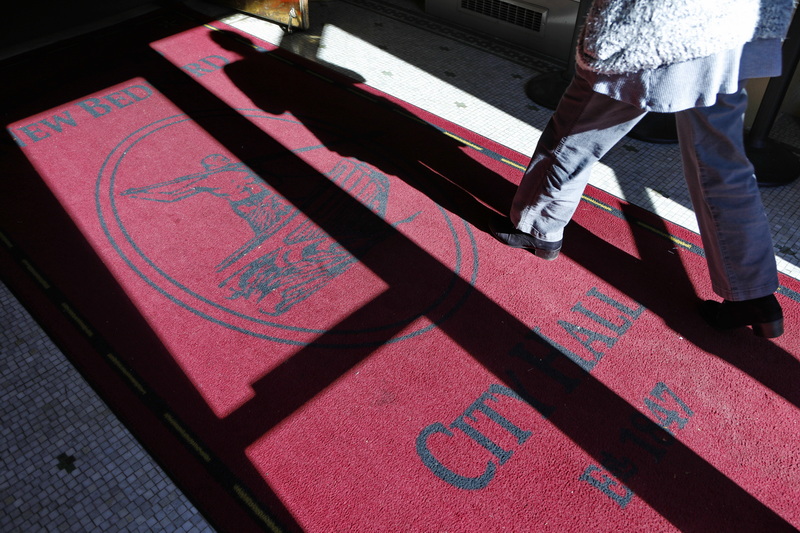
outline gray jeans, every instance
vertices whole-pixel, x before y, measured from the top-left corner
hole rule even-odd
[[[753,168],[745,154],[743,143],[743,120],[748,98],[742,85],[736,94],[720,95],[714,106],[690,109],[676,113],[684,173],[700,229],[714,291],[723,298],[736,301],[761,297],[774,293],[778,286],[777,270],[769,225],[765,214]],[[510,214],[511,220],[518,229],[546,241],[562,240],[564,228],[574,214],[588,181],[592,166],[639,122],[646,112],[637,107],[594,92],[586,80],[576,75],[540,139],[514,198]]]

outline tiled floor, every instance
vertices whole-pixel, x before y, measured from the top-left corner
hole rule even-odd
[[[0,451],[0,531],[210,531],[205,521],[100,400],[4,286],[0,285],[0,384]],[[521,49],[433,19],[424,13],[422,0],[311,0],[311,30],[287,35],[278,26],[239,14],[230,16],[214,6],[196,1],[186,2],[196,9],[226,16],[227,22],[258,37],[358,77],[373,86],[523,153],[530,153],[550,112],[525,98],[524,85],[541,72],[558,71],[562,68]],[[683,183],[677,146],[645,143],[627,138],[596,167],[591,183],[690,229],[697,229]],[[773,226],[780,271],[800,278],[800,182],[783,187],[763,190],[763,197]],[[772,132],[773,138],[800,151],[800,129],[797,118],[781,114]]]
[[[0,448],[0,531],[26,533],[44,531],[54,532],[177,531],[213,531],[194,507],[100,399],[4,285],[0,284]]]

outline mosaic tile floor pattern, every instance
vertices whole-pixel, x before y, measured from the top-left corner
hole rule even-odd
[[[0,530],[5,532],[62,531],[209,531],[213,530],[89,387],[11,294],[0,283],[0,464]],[[212,5],[195,1],[185,2],[199,11],[226,16],[227,23],[290,50],[364,80],[369,84],[523,153],[530,153],[551,112],[524,97],[524,85],[535,75],[563,68],[526,50],[433,19],[424,13],[421,0],[311,0],[311,30],[288,35],[275,25],[239,14],[231,15]],[[697,228],[682,178],[677,145],[653,145],[627,138],[606,156],[593,173],[592,184],[693,230]],[[780,270],[800,278],[800,195],[797,184],[761,191],[773,226]],[[800,146],[800,128],[795,117],[779,116],[770,137],[797,150]]]
[[[0,284],[0,442],[0,531],[26,533],[45,531],[107,532],[116,531],[183,531],[200,532],[213,531],[194,507],[95,393],[4,285]]]

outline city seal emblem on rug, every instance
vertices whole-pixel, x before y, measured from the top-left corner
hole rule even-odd
[[[262,338],[297,345],[320,344],[332,347],[348,347],[395,342],[422,334],[452,314],[467,295],[477,273],[477,253],[469,225],[453,217],[402,180],[373,165],[329,149],[304,128],[303,123],[257,110],[226,110],[193,117],[181,114],[156,121],[123,138],[105,161],[97,179],[96,198],[100,222],[115,251],[153,289],[181,307],[219,325]],[[262,138],[221,142],[199,127],[196,118],[216,131],[232,130],[243,115],[266,133]],[[415,273],[413,261],[420,253],[443,267]],[[368,318],[342,328],[340,323],[356,310],[367,306]],[[226,147],[236,145],[236,154]]]

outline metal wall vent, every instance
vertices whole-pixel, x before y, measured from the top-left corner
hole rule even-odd
[[[539,32],[542,28],[543,13],[499,0],[461,0],[461,8],[486,16],[503,21],[531,30]]]

